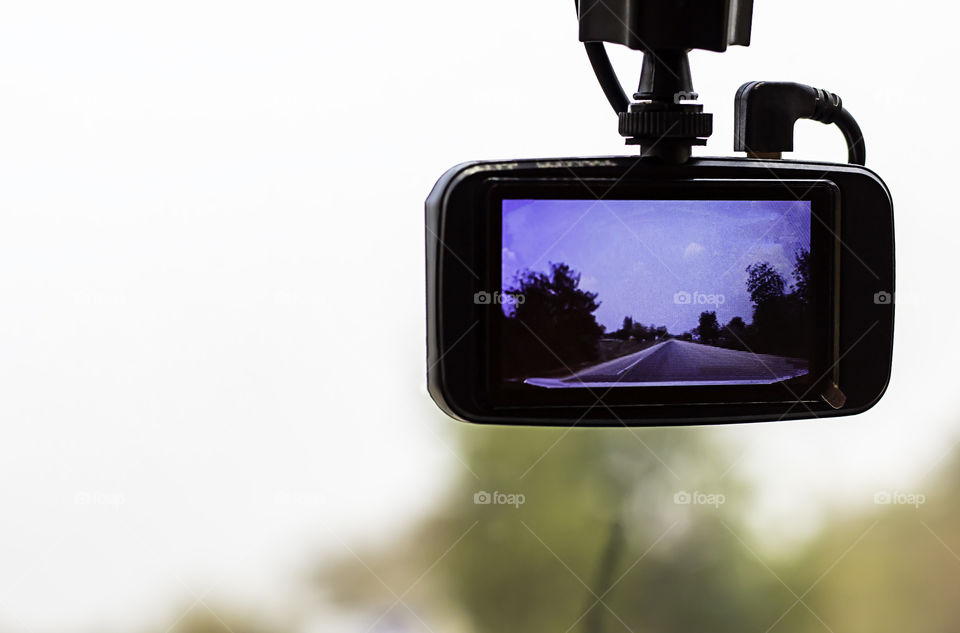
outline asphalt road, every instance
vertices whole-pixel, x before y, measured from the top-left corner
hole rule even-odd
[[[767,384],[775,383],[809,373],[806,360],[732,350],[679,340],[671,339],[638,352],[584,369],[566,378],[528,378],[525,383],[548,388],[592,387],[642,385],[670,386],[675,385]]]

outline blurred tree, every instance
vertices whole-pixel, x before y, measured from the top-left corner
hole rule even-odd
[[[462,427],[460,452],[467,464],[442,505],[403,534],[376,546],[358,547],[337,563],[324,563],[318,576],[323,597],[353,610],[369,633],[455,630],[476,633],[523,631],[673,633],[707,630],[718,633],[901,633],[908,631],[953,632],[960,617],[960,503],[960,463],[957,459],[933,481],[921,481],[911,503],[870,496],[836,511],[809,541],[771,555],[743,525],[748,519],[747,487],[725,475],[730,461],[703,430],[545,430]],[[195,606],[172,626],[159,628],[173,633],[251,633],[310,630],[309,626],[266,626],[261,619]],[[478,491],[525,495],[519,504],[475,503]],[[691,490],[726,494],[725,503],[716,507],[696,503]]]
[[[744,526],[749,508],[745,486],[724,476],[730,463],[704,430],[545,430],[462,427],[460,452],[467,464],[442,505],[407,532],[377,546],[357,547],[337,563],[324,563],[318,576],[323,597],[353,610],[369,633],[404,631],[463,631],[475,633],[522,631],[673,633],[707,630],[718,633],[902,633],[909,630],[953,632],[960,617],[960,503],[960,461],[956,460],[933,481],[921,481],[911,503],[869,497],[838,510],[809,541],[771,555]],[[264,620],[197,606],[164,630],[174,633],[247,633],[311,630],[309,623],[265,626]],[[474,495],[480,490],[526,496],[521,504],[476,503]],[[725,503],[716,507],[696,503],[690,490],[726,494]]]
[[[237,615],[233,610],[211,607],[204,605],[196,605],[190,607],[175,623],[165,629],[167,633],[276,633],[280,630],[276,624],[266,625],[260,618],[247,615]]]
[[[475,477],[466,469],[444,504],[431,516],[394,544],[387,556],[361,553],[370,570],[350,558],[320,576],[339,602],[356,607],[367,604],[374,612],[390,600],[371,578],[371,570],[383,578],[393,579],[398,562],[411,579],[430,569],[408,600],[433,629],[443,614],[461,610],[472,632],[491,633],[506,631],[581,631],[592,633],[627,630],[664,633],[764,631],[790,603],[778,582],[738,539],[747,532],[740,519],[748,491],[729,476],[722,483],[715,478],[729,467],[728,460],[710,444],[703,432],[663,430],[537,430],[464,427],[460,453]],[[474,502],[477,492],[525,495],[522,506]],[[696,490],[724,494],[726,502],[718,507],[696,502],[690,494]]]
[[[854,513],[836,514],[818,537],[804,550],[796,553],[796,572],[787,577],[798,592],[811,590],[804,600],[823,622],[837,632],[858,633],[897,633],[910,630],[954,632],[960,619],[960,603],[957,599],[960,581],[960,463],[955,455],[952,463],[940,473],[938,480],[921,480],[912,492],[878,492],[878,496],[887,496],[878,504],[876,498],[865,498]],[[809,630],[816,630],[817,622],[807,622]]]

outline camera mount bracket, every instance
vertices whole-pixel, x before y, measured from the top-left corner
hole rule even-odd
[[[681,164],[689,160],[694,145],[705,145],[712,132],[712,114],[704,112],[693,87],[688,54],[693,49],[723,52],[731,45],[750,46],[753,0],[685,0],[681,2],[664,2],[660,0],[575,0],[579,18],[579,39],[583,42],[598,80],[619,119],[619,132],[628,145],[640,145],[642,156],[653,156],[670,163]],[[793,149],[793,126],[798,119],[810,119],[837,126],[844,135],[848,148],[848,163],[865,165],[864,139],[857,122],[843,106],[840,97],[825,90],[790,82],[749,82],[740,87],[735,100],[735,151],[745,151],[750,158],[775,160]],[[604,47],[605,42],[620,44],[644,53],[639,88],[631,101],[626,95]]]
[[[688,56],[690,50],[699,49],[723,52],[730,45],[749,45],[752,19],[752,0],[690,0],[680,3],[665,3],[660,0],[578,0],[579,38],[584,43],[598,79],[619,119],[619,131],[629,145],[639,145],[643,156],[655,156],[672,163],[686,163],[693,145],[705,145],[712,132],[712,114],[703,112],[703,105],[694,102],[699,97],[694,91]],[[626,96],[606,53],[604,42],[621,44],[644,53],[639,89],[630,101]]]

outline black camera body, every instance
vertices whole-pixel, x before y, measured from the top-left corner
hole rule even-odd
[[[893,210],[890,193],[881,179],[868,169],[856,165],[726,158],[695,159],[679,166],[637,157],[596,158],[469,163],[454,168],[442,177],[427,200],[427,291],[429,391],[439,406],[453,417],[474,422],[543,425],[677,425],[852,415],[869,409],[882,397],[890,376],[894,314]],[[661,386],[585,382],[558,390],[514,380],[504,374],[504,359],[516,352],[504,338],[503,287],[502,205],[505,199],[583,200],[598,207],[605,201],[685,200],[793,200],[811,203],[810,272],[812,328],[808,373],[802,378],[763,384],[698,381]],[[783,336],[799,336],[798,332],[783,332]],[[533,341],[544,333],[530,332]]]
[[[740,88],[735,99],[735,148],[748,158],[691,158],[691,147],[705,144],[712,131],[712,116],[696,103],[687,53],[692,47],[723,52],[729,45],[749,45],[752,0],[688,0],[666,4],[653,0],[579,1],[580,38],[628,145],[640,145],[640,156],[472,162],[451,169],[440,179],[426,201],[428,390],[438,405],[452,417],[479,423],[584,426],[650,426],[763,421],[853,415],[870,409],[884,394],[891,374],[894,314],[894,235],[892,195],[880,177],[866,167],[862,131],[836,94],[796,83],[750,82]],[[782,153],[793,149],[793,124],[802,117],[838,126],[847,141],[849,165],[781,160]],[[629,100],[611,67],[604,41],[645,51],[639,90]]]

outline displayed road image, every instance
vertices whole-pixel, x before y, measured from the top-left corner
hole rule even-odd
[[[808,374],[807,360],[727,349],[686,341],[671,339],[656,344],[646,349],[583,369],[565,378],[527,378],[526,384],[547,388],[567,388],[627,386],[687,386],[772,384]]]
[[[785,382],[808,374],[811,352],[815,343],[816,279],[811,276],[810,227],[812,209],[809,201],[777,200],[603,200],[508,200],[503,201],[501,275],[496,304],[502,381],[506,384],[548,389],[587,387],[765,385]]]

